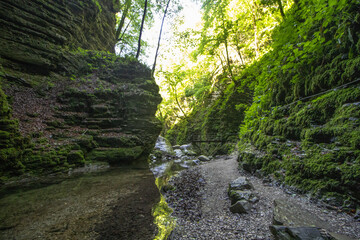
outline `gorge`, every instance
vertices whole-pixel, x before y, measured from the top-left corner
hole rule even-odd
[[[179,1],[115,0],[1,0],[0,8],[0,239],[288,239],[355,239],[360,238],[360,0],[268,0],[200,0],[202,21],[189,28],[184,28],[183,3]],[[150,52],[148,43],[141,38],[143,31],[155,32],[151,26],[156,21],[155,16],[169,22],[168,33],[161,44],[157,64],[152,69],[144,63],[144,56]]]

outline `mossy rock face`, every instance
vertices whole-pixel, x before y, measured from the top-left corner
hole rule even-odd
[[[113,54],[115,43],[115,15],[118,11],[119,5],[117,1],[103,0],[71,0],[67,1],[55,0],[50,3],[43,1],[4,0],[0,2],[0,14],[4,24],[0,26],[1,33],[0,66],[0,144],[1,150],[0,178],[23,173],[46,174],[56,171],[65,171],[69,168],[80,166],[93,159],[118,163],[130,164],[137,160],[147,163],[147,157],[150,153],[161,130],[161,126],[154,115],[161,100],[159,89],[151,75],[151,70],[133,58],[122,58]],[[31,112],[24,110],[23,106],[31,106]],[[24,26],[22,30],[14,26]]]
[[[360,144],[360,131],[359,122],[360,106],[357,102],[360,96],[360,86],[352,86],[347,88],[328,93],[315,99],[308,103],[291,106],[288,110],[289,114],[285,117],[277,110],[271,113],[265,121],[275,124],[272,132],[268,130],[269,126],[259,120],[252,132],[248,132],[243,142],[242,148],[250,143],[253,147],[251,151],[241,150],[239,158],[239,166],[245,170],[253,173],[260,169],[263,174],[270,174],[279,181],[295,186],[302,191],[310,192],[318,196],[322,196],[323,200],[330,203],[345,206],[344,202],[360,203],[360,184]],[[332,105],[331,115],[321,110],[326,105]],[[291,126],[296,126],[300,126],[294,135],[288,135],[292,130]],[[320,121],[322,125],[317,125]],[[336,197],[327,197],[331,195]]]
[[[2,90],[0,84],[0,176],[5,175],[11,175],[13,174],[17,175],[23,173],[25,168],[21,161],[21,149],[23,146],[23,140],[20,135],[18,127],[17,121],[11,119],[11,109],[8,103],[6,94]]]
[[[195,108],[187,119],[180,121],[170,129],[166,129],[165,137],[174,145],[180,145],[189,143],[194,140],[211,141],[221,141],[218,143],[207,143],[197,144],[197,152],[199,152],[207,155],[220,154],[227,154],[233,150],[238,137],[238,128],[244,118],[244,109],[248,106],[252,95],[245,93],[248,89],[244,90],[240,87],[233,84],[230,84],[226,89],[214,102],[209,98],[200,102],[203,103]]]
[[[93,150],[89,155],[89,159],[97,161],[104,161],[108,162],[112,164],[130,164],[141,156],[144,150],[142,147],[138,146],[130,148],[117,148],[102,150]]]
[[[76,151],[71,151],[67,156],[67,161],[69,164],[73,164],[77,166],[81,166],[85,164],[85,160],[84,156],[83,151],[79,150],[74,150]]]
[[[51,2],[43,1],[38,1],[26,2],[18,0],[5,0],[0,2],[0,14],[3,18],[4,22],[1,26],[2,37],[0,39],[1,46],[0,55],[15,62],[20,63],[28,71],[35,68],[35,71],[44,72],[57,68],[57,62],[62,56],[62,49],[66,47],[73,49],[80,47],[85,49],[109,51],[114,53],[115,37],[115,16],[116,10],[113,1],[100,0],[96,1],[88,0],[83,1],[73,0],[66,1],[56,0]],[[13,25],[24,26],[22,29],[12,27]]]

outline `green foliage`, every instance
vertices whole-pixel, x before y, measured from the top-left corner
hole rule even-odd
[[[101,14],[102,11],[102,8],[99,2],[97,1],[99,0],[92,0],[92,1],[96,6]]]
[[[251,129],[243,132],[240,148],[244,148],[249,143],[256,148],[241,153],[240,164],[246,170],[252,172],[259,170],[264,174],[273,174],[274,178],[287,184],[296,186],[303,191],[308,191],[321,196],[326,196],[329,192],[337,194],[337,199],[344,201],[349,195],[355,203],[360,196],[356,192],[359,176],[358,171],[360,167],[359,135],[360,131],[360,89],[357,85],[324,94],[305,103],[301,102],[285,107],[275,108],[264,117],[251,120]]]
[[[133,1],[127,0],[117,0],[120,4],[120,8],[118,13],[116,15],[117,42],[116,46],[117,54],[121,56],[135,56],[137,50],[138,44],[138,40],[142,18],[144,6],[144,0],[137,0]],[[148,1],[147,12],[146,14],[144,31],[148,30],[153,26],[156,13],[157,14],[163,14],[167,1],[165,0],[159,0],[155,1]],[[176,0],[172,0],[168,15],[173,15],[181,9],[180,1]],[[141,42],[142,48],[141,53],[145,55],[148,44],[146,41],[142,40]]]
[[[167,136],[174,142],[182,143],[190,140],[193,135],[200,136],[202,140],[227,134],[240,125],[240,139],[239,148],[241,152],[240,163],[243,168],[251,172],[259,171],[263,174],[270,174],[277,180],[296,187],[301,191],[308,191],[326,198],[336,197],[337,201],[348,199],[355,202],[360,200],[358,185],[359,179],[359,132],[360,122],[359,110],[360,94],[359,89],[360,67],[360,26],[359,1],[353,0],[331,1],[302,0],[295,4],[284,1],[284,17],[275,1],[249,2],[240,4],[233,8],[234,1],[218,1],[206,0],[203,5],[204,13],[204,25],[199,37],[195,39],[200,47],[192,55],[200,58],[202,54],[206,55],[210,66],[218,59],[221,63],[220,71],[214,75],[209,74],[209,90],[203,101],[193,105],[187,119],[179,122],[167,132]],[[207,85],[197,81],[185,87],[184,98],[192,96]],[[229,50],[231,47],[240,51],[237,61]],[[232,10],[242,8],[239,12]],[[213,92],[219,96],[212,97]],[[267,20],[268,16],[274,20]],[[272,14],[266,15],[267,11]]]

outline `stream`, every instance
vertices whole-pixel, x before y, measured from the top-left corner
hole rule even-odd
[[[105,171],[84,174],[66,179],[58,183],[34,189],[25,189],[19,188],[4,196],[0,200],[0,239],[129,239],[152,239],[156,227],[153,223],[152,210],[153,206],[158,203],[160,198],[153,174],[147,169],[119,168],[110,168]]]
[[[166,239],[174,227],[175,222],[170,215],[172,211],[167,205],[159,191],[167,182],[171,175],[177,171],[188,167],[195,162],[180,154],[179,150],[173,151],[170,144],[165,143],[165,139],[160,137],[155,147],[158,157],[150,156],[150,168],[110,167],[103,165],[92,164],[82,169],[76,169],[63,176],[48,176],[41,179],[25,179],[9,187],[0,189],[0,239],[99,239],[103,240],[110,239]]]
[[[287,219],[295,216],[300,219],[307,217],[306,222],[319,224],[338,239],[359,239],[360,225],[350,214],[333,209],[329,209],[305,196],[285,191],[281,186],[238,171],[237,155],[219,156],[209,159],[202,163],[198,160],[205,156],[196,157],[190,145],[172,146],[160,136],[153,152],[149,157],[149,168],[121,167],[111,167],[99,163],[72,170],[66,175],[58,175],[35,179],[24,179],[11,187],[11,183],[0,189],[0,239],[8,240],[13,239],[49,239],[134,240],[195,239],[272,239],[269,229],[276,213],[277,218]],[[257,198],[246,214],[233,213],[228,209],[231,205],[228,195],[228,184],[239,177],[247,177],[253,186],[253,192]],[[282,200],[292,204],[284,209],[296,211],[296,214],[275,210],[274,202]]]

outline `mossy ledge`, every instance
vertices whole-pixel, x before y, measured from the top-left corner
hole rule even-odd
[[[27,174],[46,174],[62,171],[79,166],[91,161],[107,161],[113,164],[147,164],[147,156],[151,151],[162,126],[155,118],[156,106],[162,101],[149,68],[132,58],[121,58],[113,54],[115,42],[115,17],[116,7],[113,0],[83,1],[74,0],[66,1],[55,1],[51,4],[41,0],[23,2],[22,0],[6,1],[0,2],[1,30],[0,44],[4,46],[0,50],[0,161],[0,183],[7,181],[12,177]],[[9,36],[20,36],[15,38]]]

